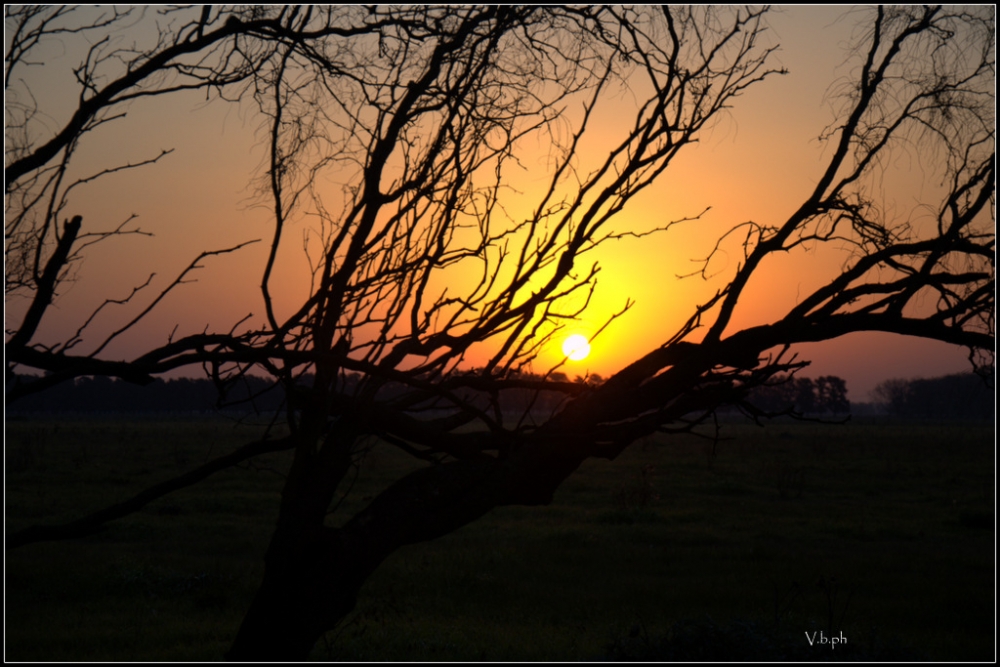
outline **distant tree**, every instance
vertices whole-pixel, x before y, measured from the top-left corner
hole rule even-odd
[[[905,413],[907,401],[907,396],[910,386],[908,381],[901,379],[890,379],[882,382],[877,385],[873,392],[878,402],[884,405],[889,413],[900,415]]]
[[[794,404],[801,413],[811,413],[817,411],[817,401],[816,386],[811,378],[798,377],[793,379],[794,395]]]
[[[846,381],[836,376],[820,376],[815,380],[816,394],[816,404],[818,411],[839,414],[850,412],[850,403],[847,398]]]
[[[754,388],[749,393],[745,403],[753,409],[756,414],[786,415],[800,416],[812,413],[828,413],[843,414],[850,411],[850,403],[847,399],[846,381],[836,376],[821,376],[814,379],[777,374],[768,383]]]
[[[967,347],[976,366],[991,367],[994,344],[995,18],[992,6],[873,8],[860,20],[851,83],[839,86],[840,113],[821,137],[829,144],[824,171],[785,221],[743,222],[721,237],[700,271],[705,276],[718,253],[740,253],[720,289],[656,347],[596,386],[547,375],[522,377],[562,324],[580,314],[598,275],[584,254],[606,240],[646,233],[612,228],[631,199],[656,181],[745,90],[780,72],[762,42],[765,10],[730,7],[494,6],[347,6],[106,9],[53,6],[6,6],[6,290],[27,305],[6,321],[7,403],[84,376],[111,377],[141,384],[179,368],[204,368],[220,389],[253,370],[284,388],[286,437],[262,437],[157,489],[174,489],[262,453],[289,452],[289,469],[261,584],[228,655],[232,659],[299,660],[353,608],[362,585],[383,560],[402,546],[448,534],[501,505],[543,505],[586,458],[612,458],[645,434],[690,432],[728,403],[760,416],[746,398],[753,389],[806,365],[789,353],[791,346],[868,330],[923,337]],[[116,170],[147,167],[163,155],[89,175],[70,170],[77,149],[122,117],[129,102],[193,89],[237,101],[260,118],[269,156],[263,184],[274,222],[259,287],[264,323],[174,338],[131,359],[111,359],[106,351],[209,258],[242,249],[244,241],[204,252],[154,297],[150,281],[107,301],[62,341],[39,341],[39,326],[94,243],[141,231],[131,220],[119,225],[79,217],[76,194]],[[842,270],[770,322],[739,329],[732,318],[752,278],[773,258],[805,250],[843,257]],[[332,528],[326,516],[374,436],[429,464],[397,481],[357,514]],[[80,89],[68,114],[38,108],[29,68],[41,43],[78,38],[88,46],[73,72]],[[944,187],[924,193],[932,221],[916,225],[879,200],[881,179],[903,146],[916,146]],[[323,246],[312,256],[313,288],[301,304],[277,306],[271,278],[291,222],[316,219]],[[35,526],[7,535],[7,548],[86,535],[158,497],[151,492],[67,524]],[[626,81],[638,101],[631,117],[616,116],[617,138],[592,167],[578,168],[599,107]],[[550,166],[531,205],[508,214],[505,179],[529,145],[546,145]],[[525,390],[562,395],[556,411],[539,420],[504,413],[501,395]],[[154,18],[159,36],[147,49],[114,38],[135,27],[142,11]],[[99,340],[90,331],[111,307],[135,308],[126,324]],[[467,356],[475,349],[491,351],[477,373],[465,372]],[[454,270],[476,267],[476,280],[456,280]],[[341,185],[337,203],[319,183]],[[29,380],[22,370],[47,373]]]
[[[770,382],[754,387],[748,394],[745,401],[746,405],[763,414],[775,415],[780,414],[789,414],[796,410],[795,397],[795,385],[791,376],[784,374],[777,374],[772,377]]]

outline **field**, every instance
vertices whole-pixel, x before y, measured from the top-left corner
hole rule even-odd
[[[725,423],[720,443],[692,437],[653,438],[635,445],[616,461],[590,461],[562,487],[549,508],[502,508],[446,538],[397,551],[369,581],[353,615],[316,647],[315,660],[511,660],[700,659],[722,650],[730,659],[916,659],[940,661],[992,661],[995,657],[995,438],[994,424],[855,422],[840,425],[777,422],[765,427]],[[88,539],[30,545],[5,554],[5,659],[19,661],[218,660],[227,649],[262,573],[262,558],[275,516],[286,459],[278,456],[223,473],[159,501]],[[10,420],[5,428],[6,531],[36,523],[65,520],[124,497],[245,441],[245,431],[222,418],[166,420]],[[387,445],[374,445],[352,491],[329,520],[339,523],[412,463]]]

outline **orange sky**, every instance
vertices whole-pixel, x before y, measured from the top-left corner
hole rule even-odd
[[[597,259],[603,267],[588,315],[565,333],[591,334],[630,297],[637,305],[593,342],[591,356],[562,368],[571,375],[595,372],[606,376],[667,339],[689,315],[693,307],[723,285],[739,257],[720,256],[715,280],[675,277],[696,268],[690,260],[706,256],[719,234],[742,221],[782,222],[807,194],[824,165],[824,147],[816,138],[833,117],[825,95],[831,84],[850,71],[841,48],[851,35],[852,19],[836,21],[845,8],[780,8],[770,19],[774,40],[783,44],[776,61],[792,71],[788,76],[770,78],[737,99],[734,108],[666,171],[659,182],[635,199],[615,223],[618,229],[644,230],[713,207],[703,218],[652,238],[619,240],[583,258],[582,265]],[[84,216],[85,225],[107,230],[135,212],[141,227],[156,237],[124,237],[94,247],[45,319],[37,340],[49,342],[64,338],[105,298],[121,298],[155,271],[154,285],[163,287],[200,252],[270,235],[269,212],[248,182],[261,173],[266,147],[256,131],[260,120],[253,113],[218,101],[205,105],[197,93],[134,102],[127,118],[98,129],[82,144],[77,165],[82,173],[148,157],[163,149],[175,149],[157,165],[100,180],[74,200],[70,213]],[[250,312],[263,322],[259,288],[267,241],[235,253],[206,260],[197,281],[174,292],[136,330],[106,351],[109,358],[128,358],[164,341],[176,324],[178,336],[207,329],[226,330]],[[877,382],[892,377],[926,377],[967,370],[966,351],[947,345],[880,334],[856,334],[833,342],[802,347],[802,356],[815,362],[804,375],[836,374],[847,379],[850,399],[863,401]],[[758,324],[782,313],[811,287],[836,274],[841,257],[819,253],[797,255],[764,267],[737,313],[734,324]],[[310,223],[301,220],[288,231],[273,289],[286,311],[298,306],[308,290],[308,268],[302,250]],[[51,129],[58,126],[67,110],[49,106],[73,88],[68,68],[74,49],[54,49],[44,68],[27,69],[42,109],[52,115]],[[898,164],[913,189],[902,194],[903,205],[911,206],[925,184],[919,165]],[[136,311],[120,306],[95,325],[95,333],[117,327]],[[616,135],[616,108],[610,105],[601,118],[601,134]],[[554,348],[537,370],[563,356]],[[541,156],[525,165],[544,170],[546,160]],[[18,302],[6,303],[11,315],[20,311]]]

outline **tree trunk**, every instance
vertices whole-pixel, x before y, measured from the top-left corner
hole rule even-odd
[[[613,417],[625,402],[652,402],[651,390],[661,402],[674,384],[688,382],[703,369],[694,357],[658,378],[659,382],[627,392],[628,384],[640,384],[626,372],[608,386],[579,398],[504,457],[452,461],[416,470],[390,486],[340,529],[322,525],[337,483],[347,470],[348,457],[333,455],[350,451],[351,431],[327,440],[321,453],[307,446],[298,448],[283,494],[280,521],[265,558],[265,576],[226,659],[246,661],[280,661],[305,660],[317,640],[353,610],[361,586],[385,558],[404,545],[435,539],[450,533],[502,505],[547,505],[556,489],[587,458],[596,454],[613,459],[630,441],[650,428],[618,442],[600,443],[593,440],[597,422]],[[643,367],[662,363],[662,356],[674,353],[659,351],[630,366],[639,380],[647,377]],[[684,412],[691,408],[679,405],[675,408]],[[615,401],[606,395],[613,390]]]
[[[479,517],[497,504],[490,478],[498,471],[488,463],[457,462],[418,470],[391,486],[342,528],[324,527],[322,523],[284,514],[295,506],[288,486],[282,503],[285,510],[267,552],[263,581],[225,658],[232,661],[305,661],[317,640],[327,631],[332,629],[354,608],[361,586],[388,555],[405,545],[437,538]]]
[[[293,461],[284,485],[278,522],[266,553],[264,577],[225,659],[236,661],[301,661],[306,659],[317,639],[354,608],[358,588],[378,563],[366,567],[364,558],[355,558],[341,531],[324,526],[327,511],[338,486],[349,469],[356,433],[346,421],[337,432],[326,432],[325,414],[320,410],[309,410],[303,418]]]
[[[280,528],[274,536],[266,563],[263,581],[242,623],[236,638],[225,658],[231,661],[305,661],[316,642],[324,632],[331,629],[354,608],[359,588],[379,563],[356,553],[343,539],[342,531],[330,527],[317,531],[311,540],[303,544],[300,536],[285,536]],[[294,552],[287,542],[299,544]]]

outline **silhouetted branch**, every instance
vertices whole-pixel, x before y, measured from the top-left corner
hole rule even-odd
[[[5,354],[12,355],[18,350],[26,346],[35,332],[46,310],[52,302],[58,277],[63,270],[73,245],[81,228],[82,220],[81,216],[75,216],[72,220],[66,221],[62,233],[55,250],[50,257],[41,275],[38,279],[36,291],[33,301],[16,332],[5,344]]]
[[[366,576],[397,547],[446,534],[500,505],[550,503],[558,486],[589,457],[613,458],[644,435],[712,430],[717,409],[735,404],[756,421],[783,413],[754,406],[752,392],[804,367],[791,347],[866,331],[892,332],[966,346],[976,363],[991,365],[995,336],[995,29],[991,8],[876,7],[855,51],[858,79],[844,85],[840,114],[823,136],[831,145],[821,175],[784,220],[746,220],[719,237],[692,275],[715,278],[713,260],[736,245],[742,258],[725,282],[658,346],[604,381],[567,382],[558,365],[535,373],[539,358],[566,324],[582,317],[594,296],[601,266],[582,257],[611,239],[641,238],[697,222],[706,211],[630,229],[621,214],[745,91],[784,70],[771,65],[775,47],[763,43],[766,9],[733,7],[359,6],[160,8],[155,44],[122,48],[112,37],[123,15],[54,8],[8,10],[7,86],[20,85],[10,69],[28,65],[35,46],[73,22],[94,33],[75,72],[79,99],[56,130],[43,129],[27,82],[17,89],[7,135],[7,292],[32,298],[25,317],[7,333],[7,402],[81,376],[98,375],[146,384],[162,373],[193,366],[203,368],[221,394],[261,372],[282,395],[289,438],[256,443],[74,523],[19,532],[12,543],[82,536],[162,495],[264,451],[294,450],[262,584],[229,657],[284,660],[305,657],[317,636],[347,614]],[[71,160],[92,131],[121,117],[127,101],[192,89],[253,105],[268,149],[258,192],[273,226],[259,275],[265,321],[148,344],[129,361],[104,359],[110,344],[132,331],[209,256],[237,251],[246,242],[202,253],[145,306],[134,297],[150,280],[123,298],[106,298],[66,340],[49,346],[34,339],[61,280],[95,241],[139,231],[125,228],[80,235],[80,217],[60,229],[58,222],[92,180],[160,158],[104,169],[72,182]],[[773,320],[735,331],[734,313],[762,268],[775,258],[815,249],[843,258],[839,270]],[[337,530],[324,521],[376,436],[430,465],[403,477]],[[911,141],[942,184],[924,218],[897,213],[876,188],[895,151]],[[297,303],[281,298],[274,285],[293,224],[308,228],[309,293]],[[126,321],[85,355],[72,355],[106,305],[132,303]],[[619,86],[629,86],[636,104],[615,107],[619,119],[597,152],[588,143],[607,98]],[[539,144],[548,149],[544,171],[527,163]],[[18,365],[49,374],[33,380],[13,371]]]
[[[231,253],[259,241],[258,239],[243,242],[234,246],[218,250],[202,252],[181,272],[175,280],[162,290],[158,296],[151,301],[149,305],[131,320],[123,326],[111,333],[95,350],[90,353],[92,357],[98,354],[113,340],[123,333],[127,331],[144,318],[171,291],[177,286],[186,282],[185,277],[193,271],[204,267],[197,263],[208,257]]]

